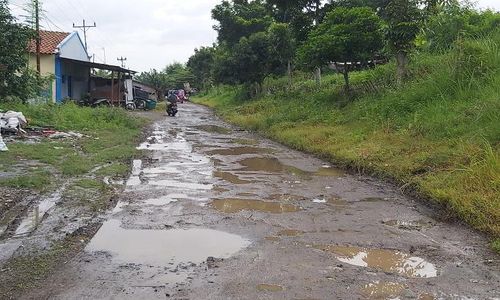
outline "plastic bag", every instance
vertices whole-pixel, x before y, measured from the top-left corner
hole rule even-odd
[[[8,149],[5,143],[4,142],[2,137],[0,133],[0,152],[4,152],[9,150]]]

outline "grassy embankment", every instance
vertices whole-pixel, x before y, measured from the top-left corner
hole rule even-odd
[[[450,217],[457,217],[493,237],[492,246],[500,251],[500,33],[490,38],[463,41],[452,50],[441,55],[419,54],[412,58],[411,77],[407,83],[399,87],[393,84],[394,65],[390,64],[366,71],[351,73],[355,96],[351,101],[342,90],[342,78],[338,75],[327,75],[320,87],[304,75],[295,77],[292,87],[287,90],[287,78],[267,79],[264,85],[265,91],[271,91],[266,96],[250,101],[240,100],[241,87],[220,87],[196,98],[195,101],[212,107],[227,120],[240,126],[260,132],[269,137],[298,149],[316,154],[341,166],[395,180],[408,192],[442,205]]]
[[[135,148],[139,140],[145,120],[134,117],[121,109],[109,108],[85,108],[70,104],[56,106],[52,105],[31,106],[19,104],[5,103],[0,105],[0,109],[7,110],[21,111],[29,120],[31,126],[48,127],[65,132],[72,131],[84,134],[84,138],[52,139],[44,138],[40,143],[8,143],[9,151],[0,154],[0,171],[13,172],[18,164],[23,169],[18,176],[0,180],[0,186],[29,189],[39,192],[46,192],[66,178],[83,178],[74,182],[74,186],[89,186],[89,181],[93,181],[93,188],[102,187],[102,177],[107,176],[120,178],[126,176],[129,170],[130,160],[139,153]],[[22,161],[32,161],[36,163],[25,165]]]

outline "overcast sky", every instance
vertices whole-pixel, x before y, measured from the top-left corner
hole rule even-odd
[[[97,23],[97,27],[89,29],[87,35],[90,55],[95,54],[96,62],[112,64],[119,64],[117,58],[122,56],[127,58],[126,65],[133,70],[144,71],[152,68],[161,69],[171,62],[186,62],[196,48],[200,46],[208,46],[215,42],[217,34],[212,28],[215,22],[211,20],[211,9],[222,0],[68,0],[42,0],[45,17],[41,24],[45,29],[49,30],[70,32],[74,30],[71,24],[81,25],[83,18],[90,24]],[[23,15],[21,7],[30,0],[9,0],[10,6],[15,15]],[[493,8],[500,11],[500,0],[478,0],[478,6],[482,8]],[[82,39],[84,35],[80,32]]]

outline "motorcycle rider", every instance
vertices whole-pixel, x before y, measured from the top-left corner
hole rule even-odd
[[[169,91],[169,93],[167,97],[167,113],[169,109],[169,108],[174,105],[177,105],[178,100],[178,96],[172,91]]]

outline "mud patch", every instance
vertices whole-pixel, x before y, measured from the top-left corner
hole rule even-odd
[[[369,198],[364,198],[359,201],[363,202],[382,202],[386,201],[386,199],[378,197],[367,197]]]
[[[15,238],[16,237],[24,236],[29,234],[35,230],[43,219],[46,214],[54,207],[61,198],[62,191],[60,190],[49,197],[43,200],[37,205],[29,211],[26,217],[22,220],[20,224],[17,228],[14,234]]]
[[[265,240],[274,242],[278,242],[282,240],[281,239],[280,237],[272,236],[267,236],[269,237],[265,237]]]
[[[166,265],[170,263],[178,264],[183,263],[191,263],[200,264],[209,257],[228,258],[234,254],[250,245],[250,241],[236,235],[214,230],[207,229],[163,230],[145,230],[123,229],[119,220],[111,220],[104,223],[101,228],[85,249],[89,252],[103,252],[110,253],[113,257],[113,259],[122,263],[131,263],[153,265]]]
[[[277,234],[277,236],[279,236],[294,237],[299,236],[304,234],[304,232],[299,230],[286,229],[286,230],[279,231]]]
[[[268,149],[253,147],[234,147],[232,148],[220,149],[208,151],[206,153],[210,155],[215,155],[232,156],[236,156],[248,154],[255,154],[272,153],[272,150]]]
[[[231,133],[233,131],[229,129],[224,127],[213,125],[199,125],[201,126],[196,126],[193,128],[210,133],[227,134]]]
[[[221,212],[226,213],[237,213],[243,211],[256,211],[260,212],[277,214],[286,213],[297,212],[301,210],[301,208],[290,204],[286,204],[274,202],[269,202],[258,200],[229,199],[217,199],[212,201],[211,206],[215,209]]]
[[[241,171],[255,172],[276,173],[281,173],[288,172],[300,174],[307,174],[307,172],[291,166],[286,165],[280,162],[277,158],[263,157],[256,157],[254,158],[250,158],[239,161],[238,163],[244,167]]]
[[[283,291],[283,287],[278,285],[266,284],[260,284],[258,285],[257,286],[257,290],[263,292],[278,292]]]
[[[370,283],[366,285],[361,289],[361,293],[365,298],[370,299],[394,299],[399,297],[406,288],[406,286],[402,284],[398,283],[390,282],[373,282],[375,283]]]
[[[255,183],[256,181],[241,180],[238,176],[233,174],[229,172],[216,171],[215,173],[214,171],[214,177],[216,177],[233,184],[246,184]]]
[[[421,258],[412,256],[408,254],[395,250],[375,249],[371,249],[355,247],[348,247],[328,245],[319,245],[313,247],[323,251],[333,253],[338,260],[345,263],[357,266],[366,267],[381,270],[388,273],[397,273],[409,277],[426,278],[437,277],[437,270],[435,266]]]

